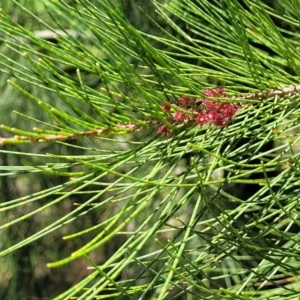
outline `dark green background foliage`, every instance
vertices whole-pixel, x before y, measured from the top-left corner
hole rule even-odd
[[[194,0],[138,1],[99,0],[53,1],[12,0],[1,3],[0,20],[0,100],[1,106],[0,191],[0,299],[249,299],[299,299],[299,293],[299,122],[299,86],[284,95],[282,88],[299,84],[299,18],[300,5],[298,0],[266,1],[231,0],[213,1]],[[171,124],[160,105],[170,103],[176,107],[178,96],[203,97],[203,91],[217,86],[226,88],[230,98],[224,100],[237,103],[241,108],[227,128],[190,124]],[[163,124],[168,125],[172,133],[168,138],[156,133],[157,127]]]

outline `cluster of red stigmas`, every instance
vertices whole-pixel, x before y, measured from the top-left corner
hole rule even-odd
[[[176,106],[162,105],[162,109],[167,113],[168,117],[168,121],[172,124],[177,124],[191,122],[199,126],[203,125],[212,124],[219,127],[226,127],[229,123],[238,110],[239,108],[236,104],[227,102],[218,102],[206,99],[207,98],[193,98],[184,96],[178,99],[178,103]],[[221,98],[227,98],[229,97],[224,88],[215,88],[211,89],[205,90],[202,93],[208,97]],[[161,133],[168,137],[170,134],[170,129],[166,125],[162,125],[157,129],[157,133]],[[175,110],[177,106],[178,111]]]

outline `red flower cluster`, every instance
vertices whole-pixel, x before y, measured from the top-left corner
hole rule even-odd
[[[177,124],[189,122],[192,122],[197,125],[202,126],[200,125],[212,124],[219,127],[225,127],[229,124],[233,117],[235,115],[239,108],[236,104],[227,102],[218,102],[206,99],[207,98],[198,98],[186,97],[184,96],[178,99],[178,105],[174,106],[162,105],[162,109],[168,114],[168,121],[173,124]],[[212,88],[214,89],[204,90],[203,94],[209,97],[227,98],[229,97],[224,88]],[[162,133],[166,136],[170,136],[170,129],[166,125],[162,125],[157,129],[157,133]],[[176,111],[174,110],[179,109]]]

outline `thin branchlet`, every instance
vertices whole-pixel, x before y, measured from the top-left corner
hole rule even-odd
[[[300,85],[292,85],[278,89],[272,89],[260,92],[242,94],[237,97],[230,97],[227,93],[225,88],[214,88],[202,91],[205,97],[194,97],[183,96],[177,99],[177,103],[162,104],[161,107],[165,114],[166,122],[172,125],[185,124],[189,124],[192,126],[212,125],[220,127],[224,127],[228,126],[238,111],[238,110],[248,103],[243,104],[243,100],[264,100],[264,99],[289,97],[300,93]],[[134,132],[150,126],[155,127],[158,134],[162,134],[168,137],[171,133],[171,129],[161,120],[154,119],[152,120],[144,121],[143,125],[134,123],[122,124],[117,124],[114,126],[98,128],[92,130],[74,133],[59,132],[50,134],[25,132],[17,129],[2,125],[1,128],[6,131],[15,134],[13,137],[0,137],[0,145],[13,144],[27,144],[34,143],[61,142],[79,139],[85,137],[92,137]],[[232,102],[232,100],[239,98],[240,102]],[[223,101],[224,98],[229,101]]]

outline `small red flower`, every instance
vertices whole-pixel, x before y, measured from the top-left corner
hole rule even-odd
[[[166,125],[162,125],[159,127],[158,128],[156,132],[158,134],[163,134],[167,137],[171,136],[170,135],[170,130]]]
[[[186,114],[182,112],[178,111],[176,112],[174,112],[173,116],[173,120],[178,123],[182,123],[190,118],[189,117],[187,114]]]
[[[203,101],[204,105],[203,111],[201,111],[195,120],[196,124],[200,125],[207,124],[213,124],[216,126],[222,127],[227,126],[233,117],[236,113],[238,109],[233,103],[217,102],[216,102],[209,100],[205,100]]]
[[[162,104],[161,107],[164,111],[169,112],[170,112],[171,108],[170,106],[166,104]]]
[[[187,107],[191,105],[194,101],[194,99],[190,97],[184,96],[182,98],[181,96],[178,100],[178,101],[180,105],[180,106],[185,107]]]

